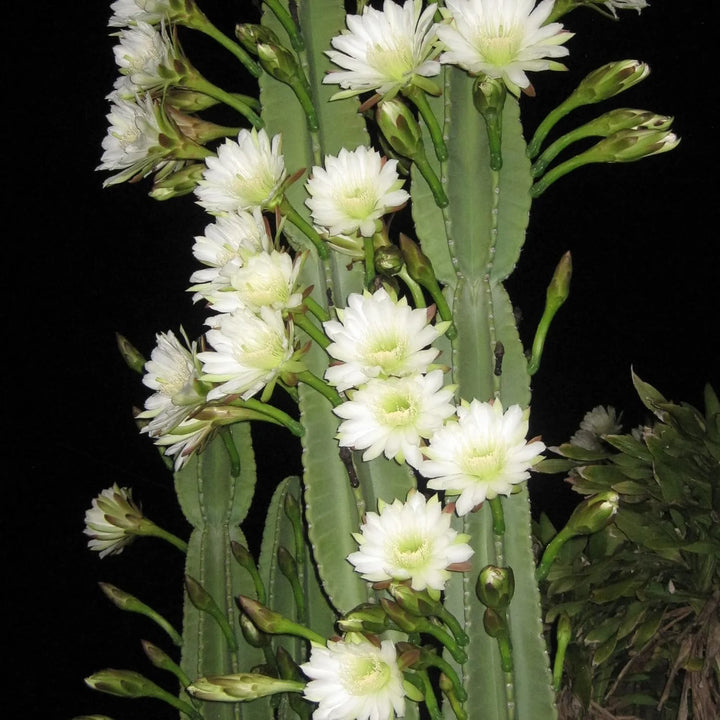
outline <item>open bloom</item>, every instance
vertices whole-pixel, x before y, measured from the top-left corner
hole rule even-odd
[[[299,254],[293,259],[288,252],[273,251],[258,253],[249,256],[244,264],[237,266],[226,266],[219,274],[215,283],[208,287],[200,288],[200,294],[208,300],[212,309],[222,313],[233,312],[240,307],[245,307],[256,313],[264,306],[283,311],[299,306],[302,302],[302,295],[297,286],[297,277],[306,255]]]
[[[406,0],[402,6],[389,0],[385,0],[382,11],[366,6],[361,15],[347,15],[347,30],[331,40],[334,49],[326,53],[334,63],[345,70],[329,72],[323,79],[323,83],[338,84],[346,90],[333,97],[344,97],[367,91],[375,91],[380,94],[391,96],[412,82],[414,75],[429,77],[439,74],[440,64],[434,58],[437,54],[433,18],[437,5],[432,3],[421,13],[422,4],[414,0]]]
[[[363,145],[352,151],[342,148],[337,156],[325,156],[325,168],[314,166],[306,187],[310,196],[305,202],[310,210],[314,223],[330,235],[352,235],[359,232],[363,237],[371,237],[376,232],[381,216],[406,203],[410,196],[402,187],[403,181],[397,174],[397,160],[386,160],[376,151]]]
[[[304,689],[304,698],[319,704],[313,715],[313,720],[391,720],[395,717],[403,717],[405,712],[405,694],[403,688],[403,676],[398,666],[395,646],[390,640],[383,640],[379,647],[366,640],[355,643],[340,641],[328,641],[327,646],[313,645],[309,661],[299,667],[310,680]]]
[[[150,24],[157,24],[167,17],[171,10],[171,0],[116,0],[109,6],[113,13],[107,24],[111,27],[120,27],[133,25],[140,21]]]
[[[108,131],[102,142],[103,151],[100,165],[95,169],[100,170],[118,171],[113,175],[102,183],[107,186],[127,181],[134,177],[146,177],[150,172],[165,167],[169,162],[178,167],[183,164],[168,159],[168,150],[162,147],[159,141],[159,136],[167,122],[163,117],[161,108],[148,93],[142,97],[128,100],[121,98],[119,94],[111,96],[110,110],[106,116],[109,123]]]
[[[145,410],[137,415],[139,419],[151,418],[149,424],[143,427],[143,431],[153,437],[157,437],[170,431],[205,402],[205,389],[200,382],[200,364],[197,358],[196,343],[189,344],[185,337],[187,347],[182,344],[172,331],[156,335],[157,343],[151,354],[151,358],[145,365],[144,384],[155,392],[145,400]]]
[[[326,369],[325,379],[341,391],[354,387],[359,387],[372,378],[393,376],[397,377],[426,372],[440,350],[430,346],[447,328],[447,323],[430,324],[426,310],[411,308],[405,298],[393,299],[385,289],[381,288],[373,293],[352,293],[348,298],[348,307],[337,310],[339,320],[328,321],[323,324],[326,333],[331,342],[327,349],[328,354],[340,362]]]
[[[447,49],[440,57],[440,62],[458,65],[473,74],[484,74],[493,78],[502,78],[510,91],[517,95],[521,89],[527,89],[531,84],[525,72],[566,69],[554,59],[568,55],[568,49],[562,46],[573,34],[565,31],[560,23],[545,24],[553,8],[554,0],[543,0],[535,8],[535,0],[447,0],[446,6],[451,22],[437,27],[438,36]]]
[[[443,387],[443,370],[437,369],[425,375],[419,373],[401,378],[372,379],[352,394],[351,399],[334,409],[335,414],[344,419],[338,430],[339,446],[363,450],[363,460],[370,460],[382,454],[399,462],[407,461],[412,467],[418,467],[423,460],[420,448],[421,438],[426,439],[442,427],[444,421],[455,412],[455,405],[451,402],[455,386]]]
[[[284,158],[281,151],[281,135],[275,135],[271,141],[264,129],[241,129],[236,140],[228,139],[218,147],[216,156],[205,159],[207,167],[195,191],[199,204],[212,214],[249,210],[255,207],[268,208],[281,199],[282,185],[286,177]]]
[[[221,383],[207,394],[208,400],[216,400],[229,395],[238,394],[245,400],[255,395],[267,386],[271,387],[282,371],[294,372],[301,369],[300,363],[293,360],[293,323],[284,323],[281,312],[264,306],[257,314],[243,307],[232,313],[215,316],[209,319],[207,324],[213,328],[206,333],[207,342],[213,349],[197,354],[203,365],[203,381]]]
[[[83,532],[91,538],[88,542],[88,546],[91,550],[98,551],[100,558],[110,555],[120,554],[136,537],[134,530],[143,519],[141,508],[132,500],[132,491],[128,488],[121,488],[115,483],[112,487],[105,489],[92,502],[91,508],[85,512],[85,528]]]
[[[205,228],[204,235],[196,236],[193,251],[194,257],[205,266],[191,275],[190,281],[201,285],[213,283],[221,273],[229,273],[231,267],[239,267],[250,257],[261,252],[268,252],[273,248],[260,208],[255,208],[251,211],[242,211],[219,216]]]
[[[469,536],[457,533],[451,526],[451,514],[444,512],[436,494],[427,500],[420,492],[411,491],[405,503],[396,498],[391,505],[381,504],[379,513],[367,512],[360,533],[354,534],[360,550],[349,555],[348,560],[365,579],[372,582],[379,582],[391,580],[410,580],[413,589],[442,591],[450,574],[449,566],[459,563],[465,563],[475,552],[467,543]]]
[[[428,479],[428,488],[445,491],[450,495],[460,495],[455,504],[458,515],[464,515],[487,499],[491,499],[500,494],[509,495],[514,486],[529,478],[529,469],[540,457],[546,446],[537,439],[527,443],[528,413],[515,404],[504,413],[500,402],[487,403],[474,400],[470,403],[464,402],[457,409],[457,422],[449,422],[432,437],[424,453],[428,459],[419,468],[422,475]]]
[[[117,33],[119,40],[113,50],[116,64],[121,74],[126,75],[139,90],[148,91],[162,90],[168,83],[168,73],[173,74],[173,61],[178,54],[164,27],[159,29],[145,22],[140,21],[131,27],[124,28]]]

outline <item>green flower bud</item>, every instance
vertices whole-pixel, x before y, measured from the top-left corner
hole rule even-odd
[[[391,583],[388,590],[398,604],[405,610],[415,615],[425,617],[437,614],[437,603],[432,603],[426,594],[416,592],[410,586],[403,583]]]
[[[399,241],[401,252],[411,278],[423,287],[429,290],[437,288],[439,291],[439,286],[430,260],[422,251],[419,245],[406,235],[400,232]]]
[[[377,272],[383,275],[395,275],[402,270],[404,263],[403,257],[400,249],[394,246],[384,246],[375,251],[374,256],[375,268]]]
[[[286,84],[293,85],[305,77],[304,76],[293,53],[279,44],[259,42],[257,46],[257,52],[260,64],[265,71],[274,78]]]
[[[556,267],[546,292],[546,308],[551,308],[554,312],[565,302],[569,295],[570,283],[572,275],[572,259],[569,250],[561,258]]]
[[[503,615],[492,608],[487,607],[483,615],[483,623],[486,633],[493,638],[498,638],[507,636],[508,630],[506,620]]]
[[[399,154],[412,159],[419,152],[424,152],[421,129],[411,109],[397,97],[389,100],[384,99],[376,105],[376,121],[383,135],[392,149]]]
[[[596,162],[633,162],[650,156],[667,152],[673,149],[679,144],[680,140],[674,133],[666,130],[659,130],[643,128],[630,128],[618,131],[600,141],[587,152],[596,157]]]
[[[325,645],[325,638],[300,624],[296,623],[247,596],[239,595],[236,600],[239,607],[261,631],[271,634],[285,634],[298,636]]]
[[[473,101],[476,108],[485,120],[488,137],[490,154],[490,166],[492,170],[500,170],[502,166],[502,156],[501,152],[502,140],[502,116],[507,90],[506,84],[502,80],[485,76],[478,76],[473,83]]]
[[[648,64],[635,60],[626,60],[610,62],[591,72],[581,81],[568,100],[576,105],[593,104],[610,98],[632,87],[648,77],[650,70]]]
[[[344,633],[353,632],[382,634],[388,628],[389,620],[382,606],[374,603],[365,603],[357,606],[343,617],[339,619],[337,624],[340,631]]]
[[[239,620],[240,627],[243,637],[247,643],[253,647],[260,648],[268,646],[270,642],[270,638],[257,627],[247,615],[240,613]]]
[[[116,332],[116,343],[123,359],[130,369],[140,374],[144,373],[146,359],[142,355],[125,337]]]
[[[236,37],[245,48],[248,51],[256,55],[258,54],[257,47],[259,43],[263,43],[273,45],[280,45],[280,41],[277,35],[268,27],[262,25],[249,23],[236,24],[235,31]]]
[[[595,533],[604,528],[612,519],[619,509],[619,494],[614,491],[606,491],[590,497],[584,500],[575,508],[566,525],[567,531],[573,535],[582,535]]]
[[[152,188],[148,194],[156,200],[162,201],[186,195],[194,191],[206,168],[205,163],[193,163],[184,167],[183,169],[163,177],[154,181]]]
[[[410,614],[397,603],[389,600],[386,598],[381,598],[381,605],[386,614],[398,627],[406,632],[419,632],[423,624],[421,618]]]
[[[290,692],[302,692],[305,686],[304,682],[279,679],[257,673],[239,673],[230,675],[201,677],[196,680],[187,688],[188,694],[202,700],[225,702],[249,701],[279,693]]]
[[[508,607],[513,596],[515,587],[513,568],[488,565],[480,571],[476,584],[476,593],[481,602],[487,607],[496,610],[503,610]]]

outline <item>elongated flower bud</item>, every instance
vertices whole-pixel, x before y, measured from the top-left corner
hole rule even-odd
[[[383,135],[393,150],[401,155],[413,159],[418,152],[424,152],[421,129],[411,109],[400,99],[383,99],[376,107],[376,121]]]
[[[196,680],[187,688],[187,692],[198,699],[223,702],[249,701],[283,692],[302,692],[306,683],[290,680],[279,679],[256,673],[239,673],[230,675],[202,677]]]

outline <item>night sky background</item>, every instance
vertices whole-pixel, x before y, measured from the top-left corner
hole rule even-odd
[[[7,29],[11,56],[5,68],[5,234],[10,291],[5,293],[5,409],[4,456],[10,460],[5,482],[4,542],[9,676],[5,670],[5,706],[8,716],[69,718],[85,713],[103,713],[118,720],[143,716],[159,720],[177,715],[155,702],[117,700],[85,688],[83,678],[104,667],[134,668],[163,683],[165,677],[151,667],[139,644],[142,637],[170,649],[163,632],[109,605],[96,583],[107,581],[137,595],[179,625],[182,572],[181,554],[161,541],[141,540],[120,556],[102,560],[86,549],[83,518],[94,496],[114,483],[131,487],[150,518],[183,537],[189,529],[176,504],[170,476],[149,440],[138,435],[130,410],[148,395],[138,376],[127,369],[116,350],[115,332],[124,334],[148,357],[157,333],[184,326],[191,336],[202,332],[203,310],[193,306],[186,288],[196,265],[190,248],[209,220],[190,195],[161,204],[147,197],[149,183],[101,188],[105,174],[96,172],[107,127],[105,98],[117,74],[108,29],[109,3],[14,3]],[[627,429],[646,419],[631,383],[631,369],[671,399],[701,407],[705,382],[718,386],[718,115],[715,43],[718,25],[695,2],[656,0],[640,15],[626,11],[618,24],[584,9],[563,19],[576,35],[569,43],[568,73],[535,73],[536,97],[521,99],[527,138],[539,122],[590,71],[611,60],[634,58],[648,62],[653,73],[634,89],[562,125],[565,130],[612,107],[634,107],[671,115],[682,142],[673,152],[632,164],[584,167],[557,183],[533,204],[526,246],[507,288],[523,316],[519,331],[528,346],[542,310],[546,285],[561,254],[570,249],[575,266],[570,297],[551,327],[541,367],[533,381],[533,430],[551,446],[569,438],[587,410],[601,403],[623,410]],[[299,454],[282,448],[288,436],[268,425],[255,430],[261,484],[268,488],[299,468]],[[188,54],[207,77],[230,90],[243,90],[247,82],[233,60],[202,41]],[[575,499],[559,479],[538,478],[530,483],[536,507],[561,520]],[[200,6],[230,36],[247,3],[215,0]]]

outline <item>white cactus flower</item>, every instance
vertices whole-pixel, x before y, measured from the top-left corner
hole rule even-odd
[[[365,7],[361,15],[347,15],[347,30],[330,40],[334,49],[326,52],[332,61],[344,70],[333,70],[322,79],[324,83],[337,84],[345,90],[336,94],[333,98],[341,98],[369,91],[374,91],[389,98],[413,82],[414,76],[429,77],[439,74],[441,67],[435,58],[438,53],[433,20],[437,5],[432,3],[422,10],[422,3],[417,0],[406,0],[402,6],[390,0],[385,0],[382,11],[369,6]]]
[[[458,515],[464,515],[486,500],[511,493],[514,486],[529,478],[529,470],[546,448],[540,440],[526,441],[529,413],[516,405],[510,406],[505,413],[499,400],[490,403],[474,400],[470,403],[464,402],[457,408],[457,422],[449,421],[431,439],[424,453],[428,459],[419,468],[420,473],[428,479],[427,487],[436,490],[444,490],[449,496],[459,495],[455,505]]]
[[[332,365],[326,370],[325,379],[340,391],[353,387],[360,387],[373,377],[397,377],[426,372],[439,353],[438,349],[430,346],[448,328],[448,323],[430,324],[426,310],[411,308],[405,298],[396,299],[391,297],[385,289],[381,288],[373,293],[351,293],[346,308],[337,310],[338,320],[331,320],[324,323],[324,329],[331,342],[326,351],[340,363]]]
[[[412,589],[443,591],[453,566],[465,563],[475,552],[468,544],[469,536],[458,532],[451,528],[452,515],[444,511],[436,494],[427,500],[419,491],[411,491],[405,503],[396,498],[391,505],[380,503],[379,513],[367,512],[360,533],[353,534],[360,549],[350,554],[347,559],[364,579],[374,583],[392,580],[403,581],[410,580]]]
[[[416,468],[422,463],[421,441],[428,438],[443,426],[444,421],[456,411],[452,402],[455,386],[443,386],[443,370],[437,369],[425,375],[418,373],[400,378],[372,379],[351,395],[351,399],[335,408],[334,413],[344,419],[338,429],[339,446],[363,450],[363,460],[368,461],[382,454],[401,463],[406,462]]]
[[[405,709],[405,695],[403,687],[403,677],[397,663],[397,654],[394,644],[388,640],[383,640],[378,647],[365,639],[356,643],[341,641],[328,641],[326,646],[312,645],[309,661],[299,667],[310,680],[304,689],[304,698],[319,704],[313,713],[313,720],[391,720],[396,717],[403,717]]]
[[[437,34],[447,50],[440,55],[440,63],[457,65],[473,74],[484,74],[493,78],[502,78],[510,91],[517,96],[522,88],[526,90],[532,86],[525,72],[566,69],[555,58],[567,56],[570,52],[562,45],[573,36],[558,23],[545,24],[553,8],[554,0],[543,0],[535,7],[535,0],[446,0],[446,12],[450,23],[438,25]]]
[[[379,229],[383,215],[401,206],[409,200],[409,195],[402,187],[404,181],[398,176],[396,160],[385,160],[376,150],[360,145],[353,152],[342,147],[337,156],[325,156],[324,167],[314,166],[306,187],[310,196],[305,202],[310,210],[314,224],[329,236],[358,234],[369,238]]]

